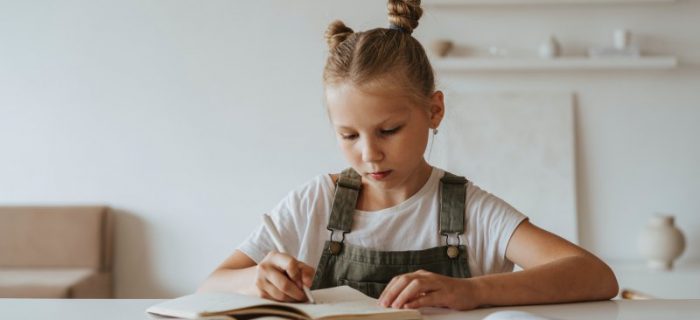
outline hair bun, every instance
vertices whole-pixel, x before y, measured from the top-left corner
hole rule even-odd
[[[336,20],[331,23],[328,27],[326,31],[325,36],[327,42],[330,50],[334,50],[338,45],[347,39],[354,31],[350,28],[345,25],[342,21]]]
[[[388,0],[387,4],[389,21],[393,25],[400,28],[406,32],[411,34],[418,25],[418,21],[422,15],[423,11],[420,6],[421,2],[420,0]]]

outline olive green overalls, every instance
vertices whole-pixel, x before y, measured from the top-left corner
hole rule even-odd
[[[453,277],[467,278],[471,276],[468,265],[466,246],[459,244],[459,237],[464,231],[466,179],[446,172],[441,181],[440,233],[446,241],[443,246],[414,251],[378,251],[343,243],[346,233],[350,232],[357,200],[361,186],[361,177],[350,167],[343,171],[337,183],[329,221],[327,228],[330,232],[330,240],[325,242],[323,250],[312,285],[312,289],[319,289],[344,285],[348,285],[372,297],[378,298],[391,279],[395,276],[416,271],[420,269]]]

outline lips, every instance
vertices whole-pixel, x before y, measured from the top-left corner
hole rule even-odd
[[[369,176],[376,180],[381,180],[387,177],[392,171],[393,170],[384,170],[386,171],[381,171],[369,173]]]

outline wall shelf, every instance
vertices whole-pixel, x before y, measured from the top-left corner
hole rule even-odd
[[[433,67],[439,71],[536,71],[559,70],[638,70],[661,69],[673,69],[678,65],[678,61],[676,57],[670,56],[657,56],[653,57],[627,58],[597,58],[575,57],[566,57],[550,59],[530,58],[437,58],[432,60]]]
[[[652,3],[671,3],[679,0],[426,0],[423,5],[430,6],[486,6],[509,5],[556,5],[579,4],[629,4]]]

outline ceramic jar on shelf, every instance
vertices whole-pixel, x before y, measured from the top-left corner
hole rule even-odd
[[[649,268],[657,270],[671,270],[673,266],[673,261],[679,257],[685,248],[685,239],[680,229],[676,227],[674,222],[675,218],[673,215],[660,214],[656,214],[649,219],[648,223],[642,230],[638,238],[638,247],[639,251],[646,260]]]
[[[538,54],[540,58],[547,59],[552,59],[561,56],[561,46],[559,42],[554,35],[550,35],[543,43],[541,43],[538,49]]]

